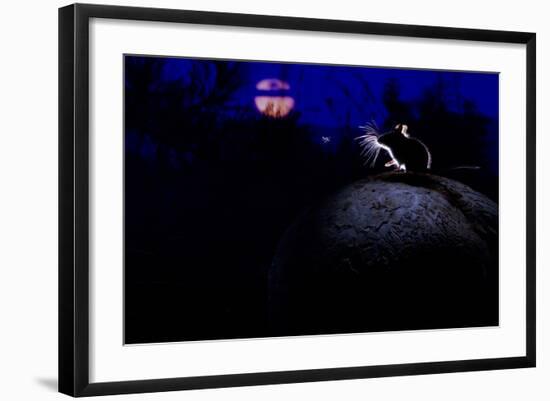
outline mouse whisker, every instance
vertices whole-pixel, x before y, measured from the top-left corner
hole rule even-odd
[[[378,147],[375,152],[373,160],[371,164],[371,167],[374,167],[379,155],[382,148],[380,147]]]
[[[364,156],[364,165],[367,166],[374,167],[379,155],[382,148],[378,141],[379,135],[378,129],[375,122],[371,122],[359,127],[365,132],[364,135],[359,136],[355,138],[358,142],[361,149],[360,153],[363,158]]]

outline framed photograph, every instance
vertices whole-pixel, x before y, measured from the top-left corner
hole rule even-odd
[[[530,33],[224,13],[75,4],[59,9],[59,391],[74,396],[83,396],[533,367],[535,362],[535,33]]]

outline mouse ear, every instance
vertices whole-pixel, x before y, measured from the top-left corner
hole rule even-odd
[[[405,137],[409,137],[409,135],[407,131],[408,130],[408,126],[404,124],[402,124],[401,127],[401,132]]]

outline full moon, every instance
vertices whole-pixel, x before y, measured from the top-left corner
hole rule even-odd
[[[287,116],[292,110],[295,104],[294,98],[287,95],[290,88],[289,83],[276,78],[268,78],[257,82],[256,89],[261,93],[254,98],[255,106],[260,113],[271,118],[282,118]]]

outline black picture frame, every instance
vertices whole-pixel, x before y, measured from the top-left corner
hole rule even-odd
[[[531,33],[392,24],[303,18],[115,6],[75,4],[59,9],[59,391],[72,396],[87,396],[272,384],[365,378],[534,367],[536,362],[535,271],[535,203],[536,35]],[[527,206],[526,223],[527,236],[526,283],[526,355],[516,357],[386,365],[237,374],[113,382],[89,383],[89,248],[89,135],[88,131],[89,91],[88,64],[89,58],[89,23],[91,18],[98,18],[282,29],[425,38],[433,38],[522,44],[526,45],[527,80],[526,85]]]

